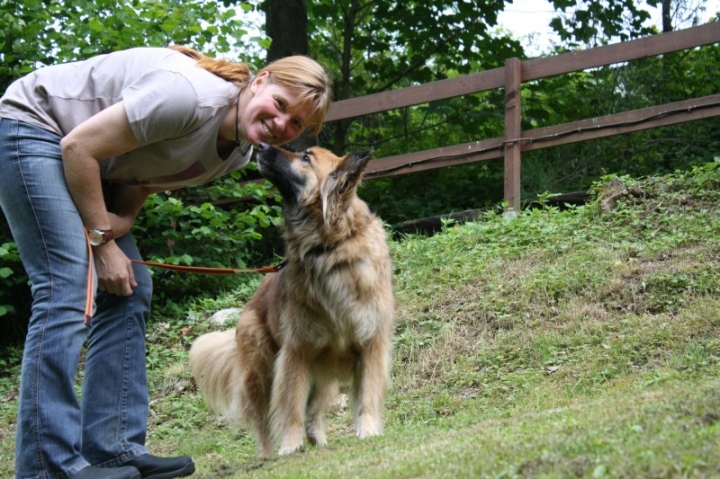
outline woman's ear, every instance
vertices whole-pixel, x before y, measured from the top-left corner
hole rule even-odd
[[[268,80],[269,76],[269,72],[265,71],[257,75],[253,80],[251,84],[251,89],[252,93],[257,93],[262,85]]]

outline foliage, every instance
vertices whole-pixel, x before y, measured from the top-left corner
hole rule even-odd
[[[651,28],[643,26],[644,22],[650,18],[650,14],[638,6],[638,2],[631,0],[613,0],[609,1],[595,0],[586,0],[582,3],[566,0],[552,0],[555,10],[561,10],[563,14],[553,19],[550,25],[560,36],[564,43],[570,48],[582,45],[591,45],[596,46],[609,43],[611,41],[624,41],[654,33]],[[567,14],[569,8],[571,13]]]
[[[352,130],[350,149],[371,147],[375,149],[375,157],[379,158],[435,148],[441,146],[472,142],[482,138],[490,138],[502,136],[504,128],[502,95],[498,91],[485,94],[468,95],[439,102],[387,112],[370,118],[366,117],[357,120]],[[503,165],[498,160],[371,180],[364,184],[361,195],[384,220],[393,225],[409,220],[456,211],[482,207],[499,202],[503,196]],[[396,134],[405,130],[406,134]]]
[[[489,161],[470,165],[420,172],[414,174],[383,178],[366,182],[359,193],[371,206],[373,210],[395,229],[405,221],[424,218],[442,214],[495,206],[503,196],[503,166],[501,161]]]
[[[0,0],[0,39],[0,92],[12,81],[41,66],[71,61],[134,46],[164,46],[171,43],[189,44],[215,53],[226,53],[235,48],[243,48],[246,31],[234,8],[221,8],[218,3],[198,0],[180,2],[175,0],[120,2],[113,0],[53,0],[49,1],[29,0],[19,2]],[[251,3],[243,2],[238,5],[245,12],[252,10]]]
[[[25,328],[24,322],[16,319],[19,311],[25,311],[29,309],[31,301],[27,275],[25,273],[16,245],[12,240],[8,225],[5,221],[0,221],[0,271],[0,321],[4,322],[5,332],[0,338],[0,348],[17,343],[24,335]]]
[[[497,15],[504,7],[504,1],[426,2],[415,1],[397,2],[376,2],[364,0],[351,0],[344,2],[308,2],[310,53],[325,63],[334,74],[335,99],[344,99],[453,77],[499,66],[510,56],[523,56],[519,42],[506,36],[497,36],[491,29],[497,22]],[[414,108],[369,119],[371,124],[393,122],[390,136],[406,139],[420,132],[437,146],[444,135],[458,125],[453,119],[465,117],[464,113],[472,111],[476,100],[470,99],[467,106],[461,100]],[[389,137],[363,128],[355,119],[328,124],[320,139],[321,143],[337,152],[345,152],[349,145],[365,145],[378,149],[377,139]],[[468,117],[468,130],[482,122],[476,118]],[[446,125],[439,132],[432,125]]]
[[[717,256],[720,234],[720,159],[661,177],[620,177],[627,190],[611,211],[601,211],[600,203],[615,176],[602,177],[591,188],[598,200],[579,208],[536,207],[513,218],[492,211],[465,225],[450,225],[434,237],[408,236],[391,243],[398,306],[393,358],[393,386],[387,401],[387,424],[385,436],[359,442],[350,427],[350,410],[342,405],[328,420],[330,445],[323,449],[311,447],[291,457],[257,461],[252,436],[245,428],[235,431],[208,411],[186,365],[188,348],[195,337],[215,328],[206,320],[215,310],[244,304],[257,286],[258,277],[216,298],[189,298],[156,311],[148,327],[149,378],[152,396],[148,447],[159,454],[190,454],[198,462],[197,477],[356,477],[359,470],[367,477],[712,477],[718,470],[720,358],[720,263]],[[12,475],[14,416],[16,412],[19,352],[12,348],[5,354],[0,382],[0,434],[0,476]]]
[[[554,125],[587,118],[592,118],[714,94],[720,85],[718,66],[720,50],[716,44],[684,52],[669,54],[659,58],[649,58],[571,75],[565,75],[527,84],[523,88],[523,129]],[[565,192],[586,189],[595,180],[608,173],[637,176],[670,173],[678,169],[686,169],[711,161],[720,150],[720,138],[717,134],[720,118],[709,119],[579,143],[523,154],[523,196],[529,198],[541,191]]]
[[[518,52],[518,44],[507,37],[495,38],[490,28],[497,23],[497,15],[505,6],[503,1],[430,2],[410,1],[400,3],[353,0],[348,2],[314,2],[308,5],[308,15],[316,21],[311,22],[310,32],[314,52],[331,63],[333,72],[353,72],[352,76],[342,78],[341,85],[350,82],[350,90],[342,93],[358,96],[412,83],[423,83],[447,77],[448,73],[470,74],[481,62],[486,69],[509,55]],[[349,53],[343,47],[343,41],[351,41]],[[362,69],[367,75],[355,74]]]
[[[0,246],[0,319],[4,324],[4,333],[0,342],[0,348],[14,343],[23,335],[24,329],[23,325],[17,321],[8,320],[16,317],[18,310],[23,311],[28,309],[31,301],[28,283],[15,243],[8,241]],[[10,234],[6,233],[5,238],[9,238]]]
[[[279,236],[282,214],[277,194],[268,183],[239,185],[239,181],[254,167],[250,166],[245,170],[232,173],[205,186],[150,196],[132,231],[143,255],[152,261],[173,264],[245,269],[266,264],[284,253]],[[155,300],[162,302],[180,300],[189,296],[203,296],[221,290],[228,285],[226,278],[209,277],[201,275],[171,274],[167,275],[155,275]]]
[[[0,280],[2,283],[3,287],[1,291],[5,293],[14,286],[12,277],[15,273],[8,265],[20,262],[19,255],[16,250],[16,245],[13,243],[5,243],[0,248],[0,257],[2,260],[2,267],[0,267]],[[10,313],[14,312],[14,307],[10,304],[0,304],[0,316],[4,316]],[[8,299],[3,298],[3,301],[8,301]]]

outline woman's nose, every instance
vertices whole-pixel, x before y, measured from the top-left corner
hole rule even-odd
[[[276,116],[275,121],[276,125],[278,129],[283,131],[285,130],[290,119],[288,114],[282,113],[281,113]]]

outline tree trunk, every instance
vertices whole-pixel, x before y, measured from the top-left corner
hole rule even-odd
[[[673,31],[672,21],[671,8],[672,0],[662,0],[662,32],[664,33]]]
[[[357,0],[351,0],[350,4],[344,11],[343,34],[342,59],[341,72],[341,83],[335,91],[339,91],[339,100],[350,98],[350,85],[352,54],[352,43],[355,30],[356,17],[360,8]],[[335,126],[333,142],[333,151],[338,155],[344,154],[346,143],[347,132],[352,120],[341,120],[336,122]]]
[[[309,50],[308,43],[307,23],[308,21],[306,4],[305,0],[265,0],[264,9],[266,13],[266,33],[273,40],[268,51],[268,62],[292,55],[307,55]]]

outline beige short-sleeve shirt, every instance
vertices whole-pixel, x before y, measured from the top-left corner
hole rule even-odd
[[[237,152],[224,160],[217,155],[217,138],[222,120],[238,94],[236,86],[197,66],[194,60],[176,51],[164,48],[135,48],[95,57],[82,61],[41,68],[11,84],[0,100],[0,116],[26,122],[64,136],[76,126],[100,111],[118,102],[123,102],[132,129],[141,147],[122,156],[104,159],[101,163],[102,178],[109,181],[167,188],[202,184],[246,165],[252,153],[252,148],[244,154]]]

